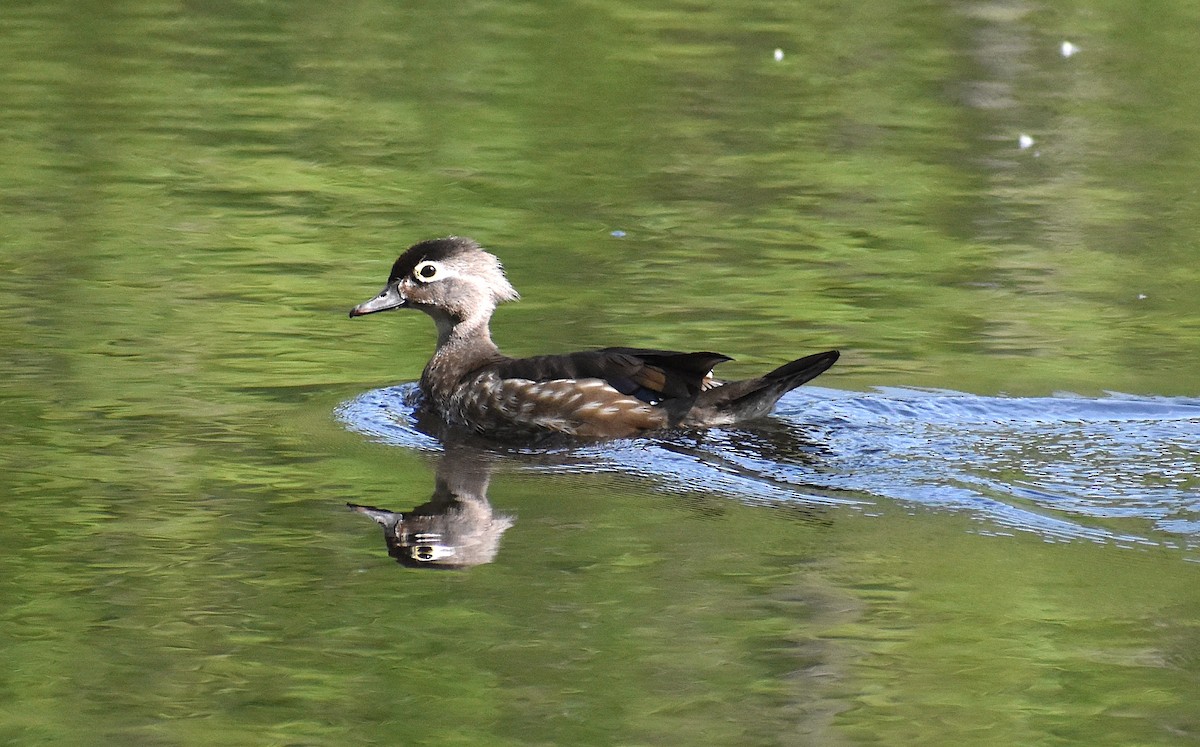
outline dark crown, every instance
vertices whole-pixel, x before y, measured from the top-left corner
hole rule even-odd
[[[410,274],[420,262],[428,260],[435,261],[443,261],[454,256],[481,250],[480,245],[472,239],[454,236],[429,240],[414,245],[402,254],[395,262],[391,270],[388,282],[393,282]]]

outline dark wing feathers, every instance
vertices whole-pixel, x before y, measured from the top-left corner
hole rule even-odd
[[[540,381],[559,379],[602,379],[616,390],[646,402],[657,403],[665,399],[692,399],[700,393],[703,381],[715,365],[731,359],[721,354],[708,352],[688,353],[649,349],[627,348],[607,348],[602,350],[507,360],[491,366],[502,378],[518,378]]]
[[[607,348],[595,352],[605,354],[625,354],[639,359],[650,365],[692,376],[702,379],[711,374],[713,368],[720,363],[733,360],[731,357],[718,353],[710,352],[695,352],[685,353],[652,349],[630,348]]]

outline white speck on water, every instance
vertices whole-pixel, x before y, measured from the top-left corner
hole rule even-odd
[[[778,62],[784,60],[784,53],[782,49],[776,48],[774,51],[774,59]]]
[[[1071,57],[1079,51],[1079,47],[1078,47],[1069,41],[1063,41],[1060,48],[1061,56],[1065,58]]]
[[[1030,148],[1034,145],[1035,141],[1030,135],[1022,133],[1018,139],[1018,144],[1021,150]]]

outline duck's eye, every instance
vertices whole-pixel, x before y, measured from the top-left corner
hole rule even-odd
[[[417,265],[414,271],[414,277],[419,280],[424,281],[434,280],[438,276],[439,268],[436,263],[429,261],[424,261]]]

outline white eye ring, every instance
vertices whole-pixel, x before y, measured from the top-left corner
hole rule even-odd
[[[415,280],[423,283],[439,279],[441,268],[439,264],[433,261],[426,260],[418,263],[414,269],[412,274]]]

